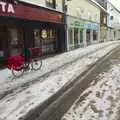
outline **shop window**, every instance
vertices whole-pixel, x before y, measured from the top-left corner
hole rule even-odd
[[[80,30],[80,43],[83,43],[83,30]]]
[[[72,45],[73,43],[73,29],[71,28],[69,28],[68,32],[69,44]]]
[[[78,45],[78,28],[74,28],[74,42],[76,48]]]
[[[42,31],[41,29],[41,34],[42,48],[43,54],[54,53],[56,51],[57,47],[56,43],[57,45],[56,38],[56,34],[55,29],[43,29]]]
[[[40,47],[42,50],[42,54],[45,55],[50,53],[54,53],[56,51],[57,47],[56,34],[55,29],[52,29],[46,28],[44,29],[35,29],[34,32],[34,47]]]
[[[97,39],[97,31],[95,30],[93,30],[93,40],[96,41]]]
[[[15,55],[20,54],[21,50],[23,47],[23,39],[22,30],[21,29],[13,28],[9,28],[8,31],[9,31],[10,43],[10,49],[11,55]]]
[[[56,9],[56,0],[46,0],[46,6],[52,8]]]

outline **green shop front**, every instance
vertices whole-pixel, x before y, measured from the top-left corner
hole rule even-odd
[[[93,43],[96,43],[98,40],[99,24],[87,21],[88,20],[81,20],[77,18],[68,16],[67,19],[67,26],[68,26],[67,30],[68,28],[67,33],[68,37],[66,38],[68,38],[67,43],[68,41],[68,47],[67,45],[68,50],[72,50],[80,47],[85,47],[83,46],[89,45]]]

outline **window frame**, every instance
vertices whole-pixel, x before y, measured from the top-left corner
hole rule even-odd
[[[56,9],[56,0],[46,0],[46,2],[45,0],[46,6],[51,8]]]

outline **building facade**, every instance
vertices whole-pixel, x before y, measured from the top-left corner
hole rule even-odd
[[[95,43],[97,43],[99,41],[100,27],[100,9],[97,5],[92,2],[85,0],[80,0],[78,3],[78,0],[75,0],[67,2],[68,9],[67,16],[67,34],[68,38],[67,42],[68,44],[67,49],[70,50],[80,47],[81,47]],[[84,7],[85,6],[87,7]]]
[[[32,0],[31,0],[31,4],[26,2],[30,2],[30,0],[29,1],[25,0],[26,1],[5,0],[7,1],[0,0],[0,26],[0,63],[7,60],[8,55],[15,55],[20,54],[21,50],[22,49],[26,47],[26,48],[35,47],[39,47],[42,51],[42,55],[54,54],[54,53],[58,52],[62,52],[64,49],[64,28],[63,15],[61,6],[57,6],[58,11],[52,9],[56,9],[56,5],[53,1],[53,4],[48,2],[44,4],[48,5],[46,6],[51,6],[51,8],[50,9],[43,7],[39,6],[41,3],[38,6],[37,1],[32,4]]]
[[[108,0],[107,4],[108,18],[108,22],[107,20],[108,24],[108,39],[111,40],[120,40],[120,11],[118,11]]]
[[[63,12],[63,0],[18,0],[20,1],[28,3],[33,5],[42,6],[42,7],[54,10],[61,12]]]

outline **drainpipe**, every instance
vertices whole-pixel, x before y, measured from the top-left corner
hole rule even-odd
[[[67,3],[66,5],[67,0],[63,0],[63,5],[64,19],[64,52],[68,51],[67,50]]]

